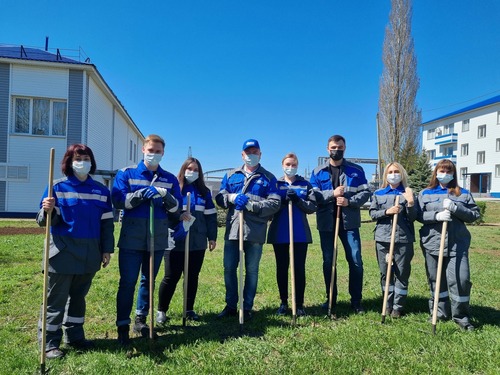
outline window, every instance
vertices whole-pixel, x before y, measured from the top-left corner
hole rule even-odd
[[[500,124],[500,111],[498,111],[497,114],[497,124]]]
[[[461,147],[461,156],[468,156],[469,152],[469,146],[467,142],[466,144],[462,144]]]
[[[133,143],[131,139],[129,142],[130,143],[129,148],[129,160],[133,160]]]
[[[138,162],[137,161],[137,144],[134,143],[133,159],[134,163]]]
[[[445,156],[449,157],[453,156],[453,152],[454,150],[453,146],[443,146],[442,149],[442,154]]]
[[[500,165],[498,164],[496,165],[495,166],[495,177],[500,177]]]
[[[496,141],[496,151],[499,152],[500,152],[500,138],[497,138]]]
[[[14,97],[14,114],[13,133],[24,134],[62,136],[66,136],[67,110],[67,105],[66,101],[38,98],[28,98]]]
[[[427,153],[428,159],[431,160],[435,159],[435,153],[436,153],[435,149],[431,150],[428,150]]]
[[[462,123],[462,132],[466,132],[469,131],[469,127],[470,121],[468,118],[467,120],[463,120]]]
[[[465,166],[465,168],[460,168],[460,176],[464,181],[467,177],[467,174],[468,170]]]
[[[478,127],[478,138],[485,138],[486,136],[486,125],[482,125]]]
[[[454,125],[453,123],[451,124],[445,125],[444,128],[444,134],[452,134],[454,131]]]
[[[427,132],[427,140],[435,139],[435,129],[428,129]]]
[[[4,165],[0,165],[0,181],[7,181],[5,180],[11,181],[15,180],[16,181],[28,181],[28,166],[16,166],[8,165],[2,164]]]
[[[481,151],[477,153],[477,164],[484,164],[485,162],[485,151]]]

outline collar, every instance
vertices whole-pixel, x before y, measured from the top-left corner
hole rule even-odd
[[[80,180],[74,175],[67,176],[68,181],[73,185],[75,186],[78,185],[83,185],[88,183],[93,180],[92,179],[90,175],[90,173],[85,181],[82,181]]]
[[[384,194],[392,194],[397,195],[401,193],[401,194],[405,192],[405,187],[400,183],[397,188],[393,189],[390,185],[388,185],[380,191]]]

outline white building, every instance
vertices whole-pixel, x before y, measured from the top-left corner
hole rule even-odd
[[[54,178],[62,177],[60,163],[69,144],[86,143],[94,152],[98,170],[94,178],[109,186],[115,170],[140,161],[143,135],[93,64],[74,60],[61,56],[58,49],[56,54],[42,50],[17,46],[0,45],[0,216],[27,216],[38,211],[41,196],[48,182],[49,149],[55,147]]]
[[[456,164],[461,186],[478,195],[500,198],[500,95],[437,118],[423,124],[422,146],[427,152],[432,166],[436,165],[440,159],[450,159]]]

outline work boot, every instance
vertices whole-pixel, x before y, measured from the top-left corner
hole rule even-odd
[[[402,317],[403,313],[403,311],[401,310],[393,310],[391,314],[390,313],[391,318],[397,319]]]
[[[147,316],[139,315],[137,315],[134,322],[133,331],[138,334],[139,334],[143,337],[149,337],[149,332],[150,328],[147,324],[146,322]]]
[[[217,315],[217,318],[223,318],[231,316],[236,316],[237,314],[237,310],[226,305],[224,309]]]
[[[117,329],[118,333],[118,337],[117,339],[120,345],[125,346],[126,346],[130,344],[129,331],[129,325],[121,325],[120,327],[119,325]]]
[[[169,319],[166,315],[166,312],[162,311],[157,311],[156,320],[157,323],[161,325],[161,324],[165,324]]]
[[[186,311],[186,319],[188,320],[199,321],[200,319],[199,315],[193,310],[190,310]]]
[[[475,327],[467,320],[468,321],[456,321],[456,322],[460,327],[462,330],[467,331],[474,331]]]
[[[49,360],[53,359],[57,359],[62,358],[65,356],[65,353],[61,350],[58,348],[54,348],[49,350],[45,352],[45,358]]]

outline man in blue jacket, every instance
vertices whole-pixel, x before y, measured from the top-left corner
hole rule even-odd
[[[154,211],[154,277],[156,277],[160,266],[164,251],[168,246],[168,212],[175,213],[183,203],[177,178],[172,174],[162,169],[159,164],[164,153],[165,141],[157,135],[150,135],[145,139],[142,150],[145,158],[136,166],[127,167],[119,171],[115,179],[112,191],[112,198],[115,208],[124,210],[119,241],[119,258],[120,280],[117,296],[117,315],[116,324],[118,328],[118,340],[120,344],[125,345],[129,344],[129,326],[135,288],[140,270],[141,279],[138,293],[135,322],[133,330],[144,337],[149,335],[149,327],[146,323],[146,318],[149,311],[149,264],[150,260],[149,247],[150,208],[152,203]]]
[[[244,165],[229,172],[223,178],[220,191],[216,197],[216,202],[220,207],[228,209],[226,224],[224,251],[224,277],[226,289],[226,306],[217,317],[236,316],[237,311],[238,295],[237,270],[239,259],[239,218],[238,211],[244,211],[245,284],[243,294],[243,304],[245,320],[249,320],[252,316],[253,304],[257,288],[259,263],[262,253],[263,244],[266,239],[267,223],[280,208],[281,200],[277,190],[277,181],[274,175],[269,172],[260,165],[261,152],[259,142],[254,139],[249,139],[243,143],[242,157]]]
[[[346,143],[344,137],[338,135],[334,135],[328,139],[327,150],[330,156],[330,161],[314,169],[310,179],[311,184],[317,193],[316,197],[318,206],[317,215],[317,227],[319,232],[323,258],[323,271],[327,299],[329,295],[329,290],[332,272],[334,237],[337,207],[341,208],[339,231],[339,237],[344,247],[347,261],[349,265],[349,292],[351,296],[351,306],[354,312],[360,314],[365,312],[361,304],[362,297],[363,267],[361,253],[361,244],[359,230],[361,223],[360,208],[370,197],[367,181],[362,167],[344,159],[344,152],[346,148]],[[330,307],[334,310],[336,305],[337,291],[336,275],[335,273],[333,298]],[[322,307],[328,308],[328,300]]]

